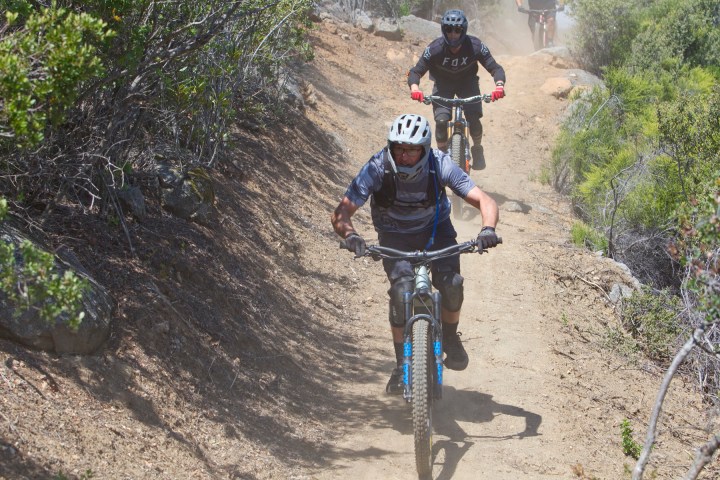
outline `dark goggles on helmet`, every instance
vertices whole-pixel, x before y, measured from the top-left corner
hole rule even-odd
[[[444,33],[455,33],[462,34],[463,32],[463,27],[459,26],[443,25],[442,29]]]

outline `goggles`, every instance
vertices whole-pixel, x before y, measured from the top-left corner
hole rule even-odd
[[[463,27],[459,26],[454,26],[446,25],[442,27],[444,33],[455,33],[462,34],[463,32]]]

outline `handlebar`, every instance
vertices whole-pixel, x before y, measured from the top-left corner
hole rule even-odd
[[[430,95],[424,96],[423,103],[428,105],[434,102],[440,102],[445,103],[451,106],[457,106],[475,102],[482,101],[486,103],[490,103],[493,95],[487,94],[483,94],[465,98],[446,98],[434,95]]]
[[[471,253],[477,251],[481,254],[488,251],[485,249],[479,250],[477,239],[473,239],[459,244],[449,246],[439,250],[428,251],[426,250],[404,251],[378,245],[368,245],[364,256],[369,256],[375,260],[385,259],[400,260],[406,260],[413,264],[430,263],[435,260],[445,258],[463,253]],[[344,239],[340,243],[340,248],[352,251],[347,245]],[[502,237],[498,237],[498,244],[502,244]]]
[[[564,11],[564,6],[560,6],[550,9],[526,9],[520,6],[518,9],[519,12],[529,14],[542,14],[547,15],[548,13],[559,12]]]

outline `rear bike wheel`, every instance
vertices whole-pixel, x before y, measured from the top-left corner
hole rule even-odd
[[[459,133],[454,133],[451,138],[451,149],[452,159],[454,163],[467,173],[469,172],[469,168],[468,161],[466,157],[466,144],[464,137]],[[451,201],[451,207],[453,214],[453,218],[460,219],[462,218],[463,206],[463,199],[455,194],[453,193]]]
[[[413,325],[412,331],[413,341],[412,363],[411,363],[413,383],[412,390],[412,411],[415,451],[416,466],[419,477],[422,478],[430,476],[432,472],[432,430],[433,370],[434,360],[430,330],[430,323],[426,320],[417,320]]]

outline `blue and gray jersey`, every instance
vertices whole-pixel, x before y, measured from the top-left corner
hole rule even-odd
[[[428,171],[417,181],[412,183],[396,180],[396,202],[388,207],[383,207],[371,201],[371,214],[374,227],[379,232],[414,233],[432,230],[436,212],[436,201],[427,201],[427,183],[430,172]],[[365,204],[372,194],[380,190],[383,184],[384,168],[386,160],[387,147],[376,154],[365,164],[349,186],[345,194],[348,199],[359,207]],[[447,186],[456,194],[463,198],[476,186],[471,178],[453,162],[451,156],[435,149],[430,154],[429,163],[438,166],[440,190]],[[450,202],[446,195],[441,195],[439,201],[439,223],[450,217]]]

